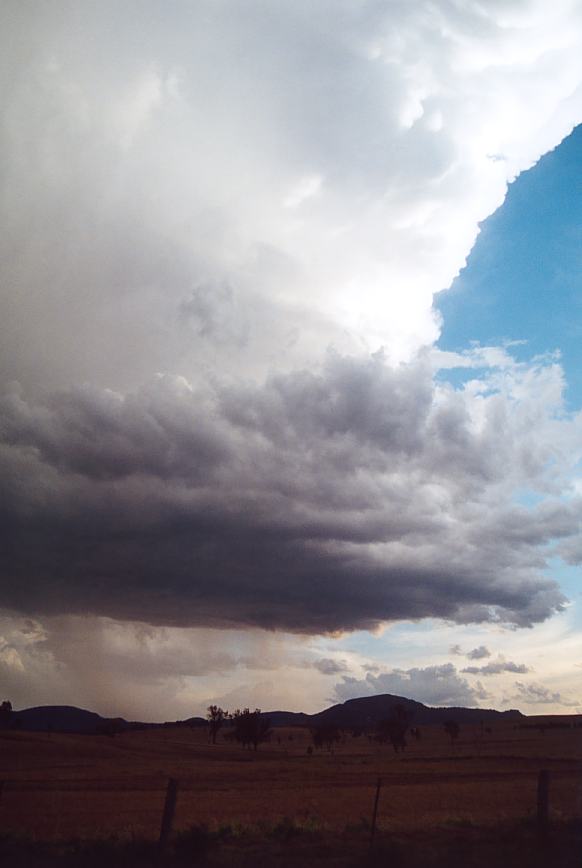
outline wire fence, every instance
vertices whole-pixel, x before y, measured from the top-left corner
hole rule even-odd
[[[36,778],[0,780],[0,829],[25,828],[29,825],[50,836],[78,827],[84,833],[91,826],[103,835],[111,826],[117,830],[133,826],[165,829],[168,837],[178,812],[182,824],[221,815],[221,805],[227,800],[239,805],[247,819],[254,815],[248,804],[254,798],[269,807],[258,815],[263,819],[301,812],[291,811],[284,780],[254,782],[250,777],[243,791],[224,782],[214,787],[194,775],[170,776],[159,774],[118,777],[65,777],[57,779]],[[519,786],[526,794],[509,814],[514,818],[520,814],[525,803],[527,816],[536,822],[541,834],[548,829],[552,816],[559,818],[581,816],[582,775],[580,767],[508,773],[442,775],[417,773],[393,775],[387,773],[378,778],[371,777],[343,790],[340,785],[328,798],[327,804],[343,799],[346,804],[344,818],[359,807],[359,815],[352,819],[368,818],[372,832],[378,824],[398,820],[398,809],[404,802],[409,812],[417,806],[416,819],[439,817],[443,811],[469,807],[468,794],[473,798],[490,792],[491,784],[496,782],[510,788],[508,796]],[[296,804],[313,809],[310,795],[319,793],[320,782],[316,778],[304,782]],[[455,797],[446,798],[446,784],[455,785]],[[499,806],[501,813],[508,807],[505,799]],[[319,818],[326,822],[325,811]]]

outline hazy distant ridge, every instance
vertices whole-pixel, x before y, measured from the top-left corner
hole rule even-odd
[[[503,719],[522,718],[522,713],[514,709],[502,712],[492,709],[453,707],[431,708],[421,703],[404,697],[387,694],[352,699],[330,707],[313,715],[280,711],[269,712],[268,715],[274,725],[310,725],[324,722],[345,728],[374,725],[381,720],[387,718],[394,707],[398,705],[405,706],[411,717],[411,722],[415,725],[443,724],[446,719],[454,719],[459,723],[475,724]]]
[[[389,716],[391,709],[398,705],[404,706],[411,715],[411,721],[416,725],[442,724],[447,719],[455,719],[458,723],[475,724],[503,719],[524,717],[519,710],[500,711],[489,709],[454,707],[432,708],[408,698],[385,694],[353,699],[330,707],[318,713],[311,715],[299,712],[276,711],[264,712],[274,726],[310,726],[324,722],[345,728],[373,726],[379,721]],[[71,706],[39,706],[15,712],[14,717],[18,727],[26,731],[47,731],[77,733],[94,733],[103,729],[111,720],[93,712]],[[162,723],[129,722],[120,717],[114,719],[120,731],[175,725],[202,726],[205,720],[198,716],[187,720]]]

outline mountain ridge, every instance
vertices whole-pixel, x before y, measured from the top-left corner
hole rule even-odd
[[[404,706],[413,725],[439,725],[452,718],[460,724],[490,723],[496,720],[518,720],[526,717],[517,709],[502,710],[450,706],[432,707],[405,697],[389,694],[377,694],[372,696],[358,697],[333,705],[314,714],[277,710],[261,713],[264,717],[269,718],[272,726],[316,726],[322,724],[331,724],[341,728],[372,727],[389,716],[396,706]],[[150,722],[128,721],[121,717],[107,718],[88,710],[66,705],[52,706],[37,706],[13,712],[13,721],[18,729],[26,731],[50,731],[68,733],[99,733],[112,735],[118,732],[174,726],[198,727],[206,724],[204,718],[198,717],[160,723]]]
[[[391,694],[377,694],[370,696],[353,698],[329,707],[311,716],[301,712],[284,712],[278,711],[265,713],[274,725],[303,725],[332,724],[341,728],[373,726],[383,719],[387,718],[396,706],[403,706],[408,713],[411,721],[414,725],[443,724],[447,719],[454,718],[460,723],[473,723],[490,722],[497,719],[520,719],[525,716],[518,710],[512,709],[504,711],[493,709],[471,708],[455,706],[432,707],[408,698]]]

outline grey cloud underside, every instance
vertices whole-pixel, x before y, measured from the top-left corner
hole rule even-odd
[[[471,396],[436,385],[426,360],[390,369],[381,356],[350,358],[330,353],[321,369],[271,377],[262,386],[242,382],[191,387],[180,377],[161,377],[129,396],[87,387],[54,394],[43,402],[30,401],[15,387],[0,406],[1,605],[27,613],[87,612],[160,624],[195,625],[249,625],[308,633],[372,627],[385,620],[436,617],[462,622],[490,620],[529,626],[559,610],[565,601],[556,584],[542,575],[543,547],[551,536],[572,534],[580,527],[576,508],[551,503],[533,510],[507,506],[507,489],[543,475],[549,448],[535,440],[530,414],[502,413],[502,396],[483,398],[479,424],[471,416]]]
[[[321,658],[314,661],[312,665],[316,670],[325,675],[336,675],[348,671],[348,667],[345,661],[326,658]]]
[[[548,704],[561,705],[565,707],[572,707],[579,706],[581,702],[563,696],[560,692],[555,692],[540,684],[527,684],[520,682],[515,682],[517,692],[513,699],[524,702],[523,701],[533,704]]]
[[[486,658],[491,656],[491,653],[487,647],[482,645],[473,649],[466,655],[468,659],[475,660]]]
[[[461,670],[464,673],[476,675],[484,675],[484,676],[501,674],[507,672],[521,674],[529,673],[529,668],[524,664],[518,664],[512,661],[499,660],[487,664],[483,666],[469,666]]]

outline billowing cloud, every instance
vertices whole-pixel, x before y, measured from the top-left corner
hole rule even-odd
[[[148,625],[282,629],[304,634],[372,627],[386,621],[424,617],[530,626],[563,609],[565,598],[545,571],[552,541],[559,538],[574,559],[580,530],[580,498],[567,476],[580,457],[580,421],[563,407],[561,369],[549,359],[519,366],[501,349],[485,348],[457,355],[430,351],[440,329],[432,299],[461,269],[484,219],[502,203],[508,182],[561,140],[582,117],[581,10],[576,0],[453,3],[343,0],[265,4],[263,0],[161,4],[155,0],[92,3],[58,0],[45,7],[7,0],[0,35],[1,127],[0,252],[5,290],[0,298],[0,604],[26,616],[107,618]],[[18,640],[0,646],[2,665],[45,672],[40,643],[32,660]],[[202,666],[237,666],[237,657],[211,652]],[[475,377],[456,389],[445,382],[450,366]],[[519,506],[515,494],[526,490],[546,498],[535,507]],[[152,671],[167,669],[158,636]],[[73,629],[62,627],[61,642],[77,648]]]
[[[482,666],[468,666],[461,670],[464,673],[475,675],[483,675],[485,676],[501,674],[507,672],[519,674],[526,674],[530,669],[524,664],[520,664],[502,659],[491,662]]]
[[[478,706],[480,701],[488,698],[488,694],[479,683],[474,686],[461,676],[451,663],[421,668],[416,667],[405,670],[397,669],[377,674],[368,672],[364,679],[359,679],[349,676],[343,676],[342,681],[335,685],[335,699],[340,702],[368,695],[388,693],[416,700],[432,706]]]
[[[582,76],[579,59],[582,18],[577,0],[508,0],[504,3],[394,2],[297,0],[272,7],[260,1],[161,4],[155,0],[91,3],[56,0],[43,10],[17,0],[6,0],[0,37],[1,79],[11,84],[1,92],[3,176],[0,249],[6,292],[1,309],[0,369],[29,387],[58,387],[85,382],[121,390],[134,389],[158,371],[182,374],[192,381],[208,370],[264,375],[266,369],[288,370],[320,356],[321,348],[333,343],[341,352],[374,351],[383,344],[391,361],[407,359],[439,335],[432,307],[433,293],[447,287],[465,261],[483,219],[502,203],[508,182],[562,140],[582,117]]]
[[[372,627],[385,620],[434,616],[463,622],[491,620],[529,626],[560,609],[564,601],[555,583],[542,575],[548,541],[577,532],[580,525],[579,501],[548,498],[531,510],[510,503],[512,491],[526,486],[560,494],[565,472],[580,452],[579,418],[565,416],[561,402],[561,376],[556,365],[494,367],[486,378],[457,391],[436,381],[428,357],[392,369],[381,355],[350,358],[331,353],[322,368],[271,377],[262,385],[229,381],[198,389],[178,377],[159,377],[148,387],[129,395],[89,387],[67,390],[35,402],[15,388],[2,401],[0,484],[5,535],[1,550],[4,580],[0,603],[25,612],[85,612],[154,623],[209,626],[244,625],[312,632]]]

